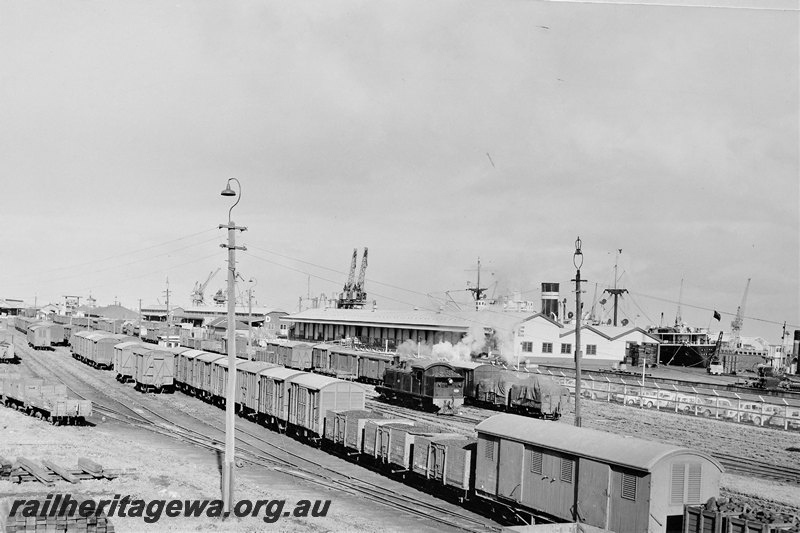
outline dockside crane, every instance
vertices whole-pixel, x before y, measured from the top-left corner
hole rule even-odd
[[[217,268],[217,270],[211,272],[204,283],[196,282],[196,283],[191,295],[192,301],[192,305],[200,306],[205,304],[204,297],[204,292],[206,288],[215,275],[219,272],[220,268]]]
[[[746,301],[751,280],[751,278],[748,278],[741,304],[737,309],[736,315],[731,323],[731,334],[730,347],[733,349],[739,348],[741,343],[741,331],[743,323]]]
[[[338,299],[336,307],[346,309],[362,309],[366,303],[366,293],[364,290],[365,274],[367,266],[367,262],[368,248],[365,247],[358,279],[356,280],[355,273],[358,254],[357,248],[354,249],[348,278]]]

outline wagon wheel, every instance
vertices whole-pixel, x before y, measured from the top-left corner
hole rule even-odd
[[[759,416],[755,416],[752,420],[754,425],[760,426],[761,424],[761,419]]]

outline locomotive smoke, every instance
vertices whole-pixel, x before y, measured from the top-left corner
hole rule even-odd
[[[410,339],[405,341],[398,347],[397,352],[399,355],[416,357],[418,353],[420,357],[438,359],[449,361],[472,361],[472,354],[477,354],[486,351],[486,340],[483,328],[479,326],[473,326],[468,332],[459,342],[454,345],[448,341],[443,341],[436,344],[422,343],[418,344]]]

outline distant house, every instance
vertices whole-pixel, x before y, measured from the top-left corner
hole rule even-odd
[[[25,303],[21,300],[7,298],[5,299],[0,299],[0,314],[4,316],[14,316],[23,314],[23,310],[25,309]]]
[[[42,320],[46,320],[50,315],[57,314],[60,310],[60,306],[53,304],[48,304],[36,310],[36,318]]]

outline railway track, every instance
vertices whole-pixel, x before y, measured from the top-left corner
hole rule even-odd
[[[796,468],[785,466],[779,466],[747,458],[724,454],[713,454],[716,459],[725,467],[727,471],[748,475],[752,475],[763,478],[800,485],[800,468]]]
[[[279,446],[259,436],[249,429],[264,431],[258,426],[240,419],[237,423],[237,457],[255,465],[280,472],[324,488],[340,491],[414,516],[469,532],[482,533],[500,531],[500,527],[484,519],[472,517],[446,503],[415,496],[412,488],[400,494],[381,484],[343,473],[288,450],[288,446]],[[119,384],[107,384],[95,377],[89,378],[70,366],[74,360],[63,352],[53,358],[53,352],[47,353],[52,362],[48,366],[40,360],[41,354],[34,354],[23,345],[29,369],[41,377],[64,383],[73,395],[83,399],[91,399],[98,414],[125,424],[218,452],[224,451],[224,428],[184,411],[179,416],[191,418],[195,427],[191,427],[143,404],[141,395]],[[102,389],[110,385],[125,398],[121,401]],[[91,390],[80,387],[78,383],[88,385]],[[101,400],[94,399],[99,395]]]
[[[409,500],[404,497],[402,503],[397,501],[396,495],[386,494],[384,487],[342,474],[330,468],[320,470],[318,464],[266,441],[254,433],[241,429],[244,424],[238,423],[237,442],[240,456],[257,465],[280,471],[311,483],[367,498],[387,506],[430,519],[433,512],[445,515],[439,507],[425,507],[417,502],[418,509],[405,509]],[[142,396],[119,384],[112,384],[113,388],[125,391],[126,401],[120,401],[106,391],[110,384],[90,385],[92,394],[99,394],[104,398],[103,402],[94,401],[98,413],[119,421],[213,450],[221,451],[223,438],[210,438],[211,430],[224,436],[224,430],[187,412],[182,413],[203,425],[203,430],[188,428],[139,402]],[[771,464],[733,455],[715,453],[714,455],[729,472],[783,482],[800,484],[800,469]],[[441,416],[383,403],[372,397],[367,400],[371,409],[396,417],[425,420],[440,427],[457,428],[458,433],[472,434],[475,423],[483,419],[479,416]],[[63,382],[52,368],[38,361],[39,357],[52,358],[53,352],[32,354],[26,345],[20,347],[26,355],[25,359],[36,366],[39,374]],[[73,367],[79,364],[60,351],[64,364],[59,366],[59,372],[82,384],[87,377]],[[490,531],[493,527],[486,524],[466,524],[457,526],[467,531]],[[76,390],[81,387],[67,385],[71,392],[82,399],[86,397]],[[452,524],[455,515],[449,515],[442,523]],[[93,381],[103,382],[94,376]],[[478,408],[468,409],[480,412]]]

